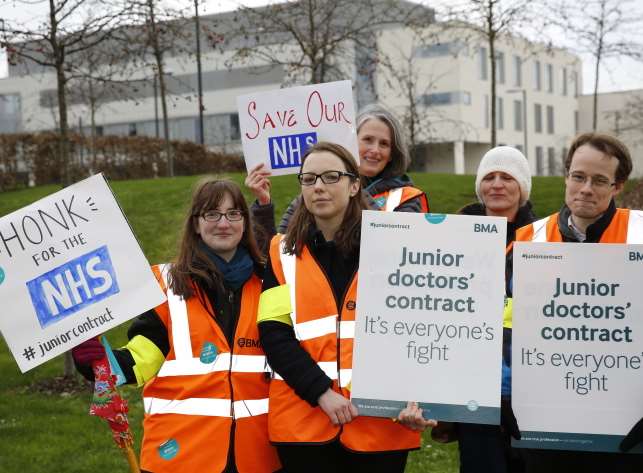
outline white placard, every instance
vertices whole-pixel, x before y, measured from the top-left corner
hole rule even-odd
[[[517,243],[514,247],[512,382],[512,404],[523,438],[517,445],[532,448],[601,451],[615,451],[623,437],[643,415],[643,294],[640,287],[643,280],[643,245],[543,243]],[[640,444],[635,451],[643,452]]]
[[[499,424],[500,406],[506,219],[486,217],[363,211],[352,385],[352,401],[363,415],[395,417],[408,401],[418,401],[427,418],[476,423]]]
[[[90,338],[102,333],[162,303],[165,298],[129,225],[103,176],[98,174],[66,188],[0,219],[0,299],[3,305],[0,315],[0,329],[21,371],[25,372]]]
[[[356,133],[355,115],[351,81],[342,81],[259,92],[237,97],[240,129],[246,166],[248,170],[260,163],[264,163],[274,176],[298,173],[302,157],[308,147],[319,141],[329,141],[345,146],[359,161]]]

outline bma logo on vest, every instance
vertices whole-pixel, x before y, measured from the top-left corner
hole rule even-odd
[[[643,254],[637,252],[631,251],[629,253],[629,261],[643,261]]]
[[[106,245],[91,252],[76,258],[26,283],[40,324],[42,328],[59,321],[83,308],[98,302],[120,291],[108,250]]]
[[[491,224],[475,223],[474,226],[474,232],[479,233],[499,233],[495,224]]]
[[[296,167],[300,167],[302,158],[308,148],[317,142],[317,136],[316,132],[300,134],[272,137],[268,139],[270,161],[272,169],[276,169]]]

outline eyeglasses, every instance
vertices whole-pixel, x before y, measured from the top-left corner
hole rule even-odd
[[[610,182],[608,178],[599,175],[589,176],[579,172],[573,172],[568,174],[569,179],[576,184],[583,185],[587,182],[588,178],[592,187],[596,189],[606,189],[615,185],[617,182]]]
[[[301,185],[306,186],[311,186],[316,183],[318,178],[320,178],[324,184],[331,184],[336,183],[340,180],[342,176],[347,176],[354,180],[357,177],[354,174],[346,172],[338,171],[325,171],[324,173],[318,174],[307,172],[298,174],[298,179]]]
[[[230,222],[234,222],[239,221],[243,219],[244,215],[243,211],[235,209],[232,209],[225,212],[220,212],[212,210],[205,211],[200,215],[205,221],[210,222],[219,222],[223,216]]]

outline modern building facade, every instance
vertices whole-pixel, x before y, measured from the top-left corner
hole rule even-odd
[[[633,161],[632,177],[643,178],[643,89],[638,89],[618,92],[602,93],[598,95],[597,131],[604,132],[615,136],[625,143],[630,151]],[[589,94],[579,97],[579,112],[580,118],[579,125],[581,131],[592,131],[593,118],[593,95]]]
[[[490,145],[491,95],[490,91],[491,71],[488,46],[483,38],[472,37],[470,31],[460,25],[428,24],[420,39],[410,28],[389,25],[372,32],[372,48],[355,47],[343,57],[345,77],[353,80],[357,106],[378,101],[388,106],[404,119],[407,129],[413,128],[416,147],[413,169],[427,172],[474,173],[481,157]],[[549,49],[517,37],[501,37],[496,44],[497,92],[496,105],[497,143],[515,146],[524,151],[536,176],[561,174],[565,148],[579,128],[578,94],[582,84],[580,59],[563,49]],[[283,67],[267,65],[257,61],[230,65],[237,43],[216,50],[208,49],[203,53],[204,140],[207,145],[221,147],[229,151],[240,150],[240,141],[236,97],[251,92],[274,89],[296,82]],[[54,73],[50,71],[19,66],[9,66],[9,78],[0,79],[0,133],[47,130],[57,128]],[[102,99],[95,116],[99,134],[163,136],[157,83],[151,70],[128,71],[129,77],[140,79],[135,91],[126,94],[115,93]],[[166,64],[169,99],[170,138],[199,141],[196,63],[192,55],[167,55]],[[69,124],[88,133],[90,108],[73,89],[70,93]],[[204,17],[203,22],[222,23],[222,14]],[[415,121],[409,122],[410,100],[414,100]],[[412,81],[401,80],[405,73]],[[288,44],[281,52],[288,55]]]

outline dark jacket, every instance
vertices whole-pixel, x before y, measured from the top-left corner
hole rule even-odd
[[[259,324],[260,339],[270,366],[283,377],[284,381],[293,389],[298,396],[305,400],[312,406],[317,406],[318,398],[332,385],[332,381],[301,346],[296,338],[293,327],[282,322],[268,321]],[[347,256],[341,254],[333,241],[327,242],[320,231],[315,228],[311,228],[306,243],[313,256],[329,280],[338,308],[343,305],[343,297],[358,267],[359,255],[358,250]],[[263,283],[263,291],[280,285],[273,271],[271,262],[267,261]]]

